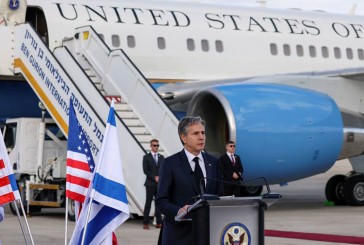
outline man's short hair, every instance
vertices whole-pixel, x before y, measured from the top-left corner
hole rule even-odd
[[[235,142],[231,140],[230,140],[226,142],[226,145],[233,144],[235,144]]]
[[[152,139],[150,142],[151,146],[153,142],[159,143],[160,142],[156,139]]]

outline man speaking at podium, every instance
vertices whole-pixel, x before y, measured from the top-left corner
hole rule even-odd
[[[221,183],[222,175],[219,167],[219,163],[218,159],[206,153],[202,152],[205,146],[206,135],[205,134],[205,121],[198,117],[185,117],[179,122],[178,129],[178,133],[184,148],[183,150],[169,157],[167,157],[161,167],[156,203],[158,208],[165,217],[162,230],[162,245],[192,245],[192,225],[191,221],[186,221],[176,222],[174,219],[176,215],[187,210],[188,207],[195,202],[196,197],[202,194],[214,194],[218,195],[222,192]]]

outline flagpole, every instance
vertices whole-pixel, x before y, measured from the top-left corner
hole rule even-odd
[[[34,242],[30,229],[26,216],[22,202],[20,201],[21,208],[24,215],[23,216],[25,220],[26,224],[29,234],[29,235],[31,239],[32,245],[34,245]]]
[[[68,229],[68,197],[66,197],[66,203],[65,218],[65,245],[67,245]]]
[[[18,208],[17,203],[15,203],[19,200],[15,200],[14,199],[13,204],[15,208],[15,212],[16,211],[19,223],[24,237],[25,243],[28,244],[28,242],[26,238],[25,230],[24,229],[24,225],[21,220],[20,214]],[[19,201],[21,202],[20,199]],[[24,213],[23,214],[24,216]]]
[[[95,192],[92,192],[90,196],[88,209],[87,212],[86,218],[85,222],[84,231],[82,235],[82,240],[81,245],[84,245],[86,232],[87,232],[87,228],[90,214],[91,210],[92,203],[93,199],[93,195],[91,195]]]
[[[34,245],[34,242],[32,234],[30,231],[29,225],[28,222],[22,201],[20,200],[14,200],[13,202],[19,201],[22,213],[23,213],[23,218],[24,216],[25,223],[27,226],[28,231],[30,239],[33,245]],[[15,207],[16,214],[17,214],[20,226],[24,236],[25,243],[28,244],[28,241],[25,235],[25,232],[23,223],[21,221],[20,215],[17,204],[15,203],[13,203]]]

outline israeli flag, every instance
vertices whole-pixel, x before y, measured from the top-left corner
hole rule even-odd
[[[89,202],[87,207],[83,208],[71,239],[70,244],[81,244],[87,215],[87,210],[90,209],[84,244],[106,244],[104,240],[111,241],[112,232],[116,229],[129,218],[129,211],[124,178],[123,175],[122,164],[119,147],[115,117],[114,104],[112,100],[107,124],[101,149],[99,161],[96,168],[91,195],[91,207],[89,208]]]

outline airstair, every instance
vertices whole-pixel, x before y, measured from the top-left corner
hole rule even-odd
[[[73,98],[73,104],[79,121],[88,137],[91,149],[97,163],[105,129],[110,102],[112,98],[116,99],[115,108],[121,156],[123,163],[125,181],[131,212],[142,216],[145,200],[144,175],[142,167],[142,158],[149,149],[149,141],[153,138],[157,138],[161,146],[161,153],[167,156],[181,149],[181,145],[177,132],[178,120],[152,87],[122,50],[110,50],[91,27],[84,27],[76,29],[75,37],[64,41],[64,45],[55,49],[52,54],[41,39],[29,24],[23,24],[13,27],[14,40],[9,41],[14,47],[15,52],[14,66],[16,74],[21,72],[66,136],[68,132],[68,117],[70,98]]]
[[[105,43],[91,26],[87,26],[76,29],[74,38],[65,39],[62,46],[53,52],[60,62],[65,56],[66,50],[59,51],[59,49],[68,49],[77,62],[104,97],[109,99],[114,98],[119,102],[115,108],[118,114],[128,128],[145,150],[149,150],[149,143],[152,138],[156,138],[160,141],[162,154],[169,155],[175,152],[175,142],[180,149],[180,142],[177,136],[170,135],[177,131],[178,120],[161,98],[155,90],[128,57],[121,49],[111,51]],[[72,74],[74,69],[74,64],[66,60],[62,63],[67,73]],[[80,77],[77,75],[73,77],[74,82]]]

